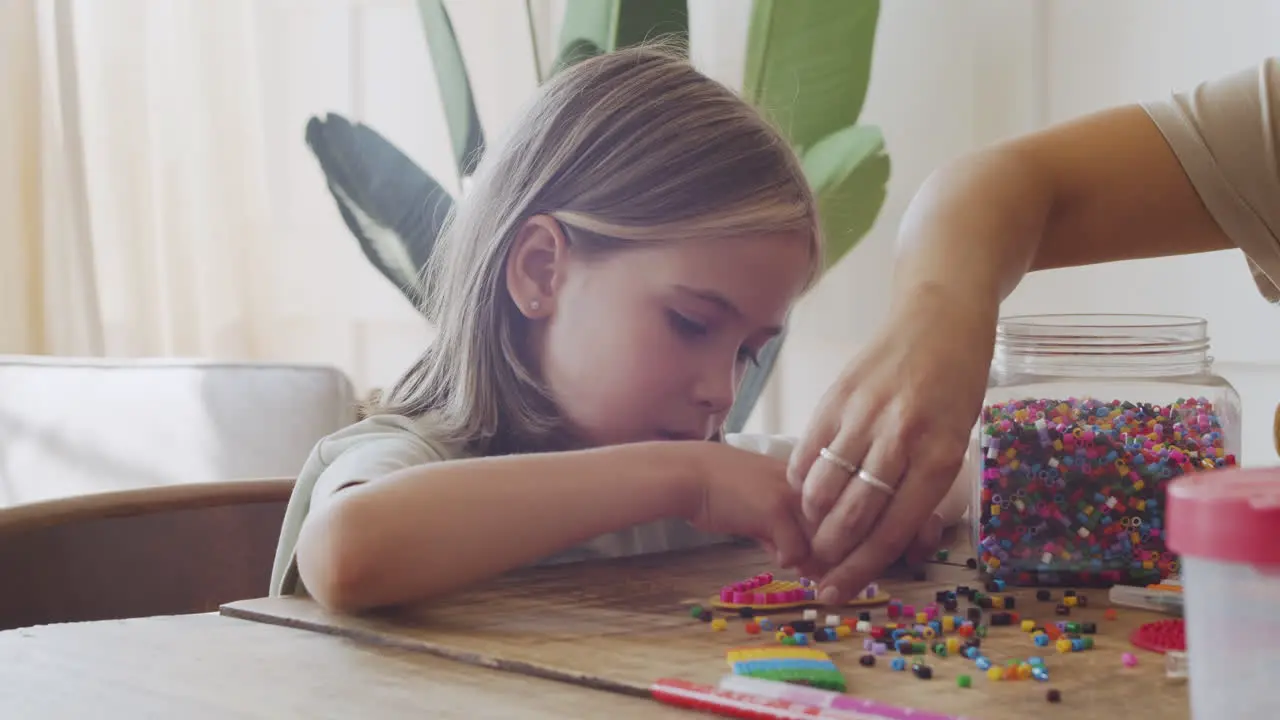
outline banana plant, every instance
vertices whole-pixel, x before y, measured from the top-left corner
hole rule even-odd
[[[825,264],[829,269],[867,233],[883,205],[890,166],[877,128],[857,125],[869,82],[872,47],[879,10],[879,0],[755,0],[748,41],[744,98],[772,114],[801,158],[806,176],[818,197],[828,244]],[[456,199],[433,178],[373,129],[332,113],[308,120],[305,141],[317,159],[342,217],[371,263],[413,303],[421,308],[426,289],[421,286],[421,273]],[[688,37],[687,0],[568,0],[552,67],[538,67],[539,81],[587,58],[662,36]],[[443,0],[418,0],[419,11],[447,122],[454,163],[461,180],[472,174],[484,153],[484,138],[464,60]],[[727,432],[740,431],[754,408],[777,361],[783,340],[780,336],[764,348],[759,362],[745,377],[726,424]],[[525,1],[532,29],[532,0]]]

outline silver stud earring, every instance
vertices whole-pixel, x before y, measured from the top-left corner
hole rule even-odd
[[[530,309],[535,312],[540,310],[541,306],[540,301],[535,299],[530,302]]]

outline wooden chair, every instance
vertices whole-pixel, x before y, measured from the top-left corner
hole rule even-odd
[[[184,484],[88,495],[0,508],[0,629],[54,623],[207,612],[215,611],[223,602],[266,596],[279,532],[293,483],[292,478]]]

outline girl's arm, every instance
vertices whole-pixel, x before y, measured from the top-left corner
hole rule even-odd
[[[610,531],[667,517],[690,517],[699,508],[700,477],[695,443],[637,443],[582,451],[448,461],[409,468],[340,491],[306,519],[297,544],[297,564],[309,594],[324,606],[346,612],[425,599],[542,558]]]

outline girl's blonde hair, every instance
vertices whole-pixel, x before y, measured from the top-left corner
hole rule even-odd
[[[482,456],[553,449],[565,443],[555,401],[531,370],[521,346],[525,321],[505,288],[506,258],[524,221],[537,213],[554,217],[564,229],[573,252],[598,253],[624,249],[636,243],[662,243],[712,238],[796,234],[808,238],[811,257],[810,282],[821,271],[822,247],[815,200],[792,149],[759,113],[722,85],[697,72],[671,44],[650,44],[584,60],[549,80],[501,148],[488,150],[465,197],[445,227],[425,271],[426,315],[438,331],[432,345],[372,410],[428,420],[432,436]]]

